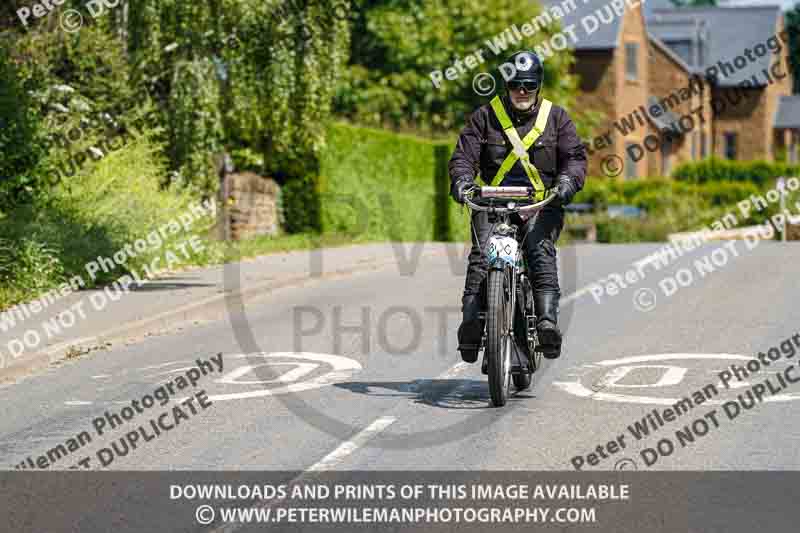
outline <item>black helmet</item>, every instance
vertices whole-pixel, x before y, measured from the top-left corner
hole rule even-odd
[[[543,80],[543,65],[536,52],[525,50],[516,53],[509,57],[504,65],[506,72],[514,75],[505,80],[507,84],[512,81],[536,81],[538,86],[541,87]]]

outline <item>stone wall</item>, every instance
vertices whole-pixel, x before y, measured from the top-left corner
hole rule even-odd
[[[715,87],[713,91],[713,99],[725,103],[725,107],[721,112],[715,113],[713,128],[714,132],[714,151],[716,156],[725,159],[725,133],[736,133],[736,160],[762,159],[771,160],[771,140],[773,135],[771,127],[767,127],[770,109],[767,92],[763,89],[722,88]]]
[[[614,53],[615,93],[615,113],[611,120],[618,120],[622,117],[627,117],[639,110],[640,106],[647,106],[647,99],[650,94],[650,76],[649,45],[641,4],[632,8],[626,6],[618,43]],[[612,132],[616,154],[626,165],[633,164],[636,168],[636,177],[641,178],[647,176],[653,154],[646,151],[643,158],[636,162],[629,162],[626,151],[626,143],[635,143],[641,145],[646,136],[658,133],[645,117],[641,117],[646,123],[641,126],[637,120],[635,128],[624,136],[614,128]],[[638,44],[637,55],[638,77],[634,81],[626,78],[626,52],[625,45],[630,44]],[[619,178],[624,180],[628,169],[624,168]]]
[[[598,125],[592,137],[584,140],[589,146],[587,151],[588,163],[588,176],[597,177],[604,177],[603,162],[607,157],[616,153],[616,148],[611,144],[604,141],[602,137],[606,132],[612,133],[612,123],[616,118],[615,91],[615,72],[613,62],[614,56],[613,51],[605,50],[582,51],[575,51],[576,61],[572,67],[572,71],[580,77],[580,95],[579,100],[581,107],[596,111],[602,111],[606,116]]]
[[[692,79],[684,64],[667,46],[656,40],[650,40],[650,93],[661,101],[665,101],[666,107],[677,117],[684,120],[681,126],[685,134],[671,143],[666,162],[663,150],[654,151],[649,170],[650,176],[668,176],[677,165],[701,159],[702,134],[706,136],[706,155],[710,155],[711,126],[713,119],[710,102],[711,88],[707,81],[700,78]],[[664,135],[660,134],[659,140],[663,143]]]
[[[223,207],[223,238],[227,240],[238,240],[258,235],[274,235],[278,233],[280,227],[279,220],[278,201],[279,187],[273,179],[260,176],[251,172],[224,174],[220,188]]]
[[[789,241],[800,241],[800,220],[792,220],[791,222],[787,222],[786,233],[787,234],[786,239]]]

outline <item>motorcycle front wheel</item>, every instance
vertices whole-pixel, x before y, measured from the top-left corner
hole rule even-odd
[[[505,406],[508,397],[510,377],[510,356],[512,339],[509,334],[511,327],[511,314],[510,289],[506,269],[501,270],[489,270],[487,284],[487,308],[485,356],[487,360],[489,388],[492,404],[497,407]]]

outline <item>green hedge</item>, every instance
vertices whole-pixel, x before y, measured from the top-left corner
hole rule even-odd
[[[408,241],[436,240],[441,241],[463,241],[469,239],[469,211],[450,200],[447,164],[453,149],[451,141],[436,141],[338,122],[329,127],[325,146],[321,153],[320,176],[290,182],[283,187],[282,195],[287,229],[291,232],[312,231],[350,236],[354,241],[377,240]],[[663,241],[669,233],[691,230],[709,225],[731,211],[736,214],[739,226],[763,223],[779,209],[775,204],[760,212],[755,210],[746,218],[739,214],[736,203],[753,195],[763,195],[774,186],[774,177],[797,175],[796,168],[778,163],[710,160],[682,166],[675,170],[675,178],[648,178],[632,181],[622,181],[591,177],[574,201],[593,203],[599,213],[591,218],[598,228],[598,237],[601,242]],[[603,214],[610,204],[633,205],[644,209],[648,215],[640,220],[609,218]],[[571,216],[572,221],[585,219]]]
[[[747,181],[711,181],[700,183],[689,183],[663,178],[649,178],[633,181],[621,181],[589,177],[585,188],[576,195],[575,202],[592,203],[599,214],[591,216],[569,216],[572,222],[595,222],[598,230],[598,242],[631,242],[664,240],[669,233],[693,230],[707,226],[729,213],[733,213],[737,220],[737,227],[764,223],[779,210],[778,204],[770,204],[768,208],[761,211],[754,209],[745,218],[737,206],[738,202],[748,199],[751,195],[764,196],[774,185],[773,180],[761,185]],[[605,214],[607,206],[614,204],[632,205],[646,210],[646,216],[641,219],[608,218]],[[800,197],[796,192],[788,198],[787,205],[794,214],[793,206]]]
[[[282,192],[287,231],[294,232],[313,230],[328,234],[349,234],[356,240],[426,241],[464,239],[468,234],[468,227],[464,228],[466,219],[449,196],[449,180],[447,165],[453,147],[450,142],[441,142],[370,128],[356,126],[339,122],[329,127],[325,146],[321,153],[320,176],[316,179],[296,180],[285,185]]]
[[[678,180],[695,183],[703,183],[711,181],[725,181],[750,182],[760,185],[767,184],[779,176],[800,176],[800,166],[776,162],[775,163],[757,160],[753,161],[733,161],[713,158],[694,163],[686,163],[679,166],[672,172],[672,177]]]

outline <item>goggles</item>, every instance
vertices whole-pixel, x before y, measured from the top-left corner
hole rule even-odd
[[[527,80],[522,81],[520,80],[512,80],[507,82],[508,89],[513,90],[519,90],[524,88],[528,92],[532,92],[536,91],[539,87],[539,83],[537,81]]]

